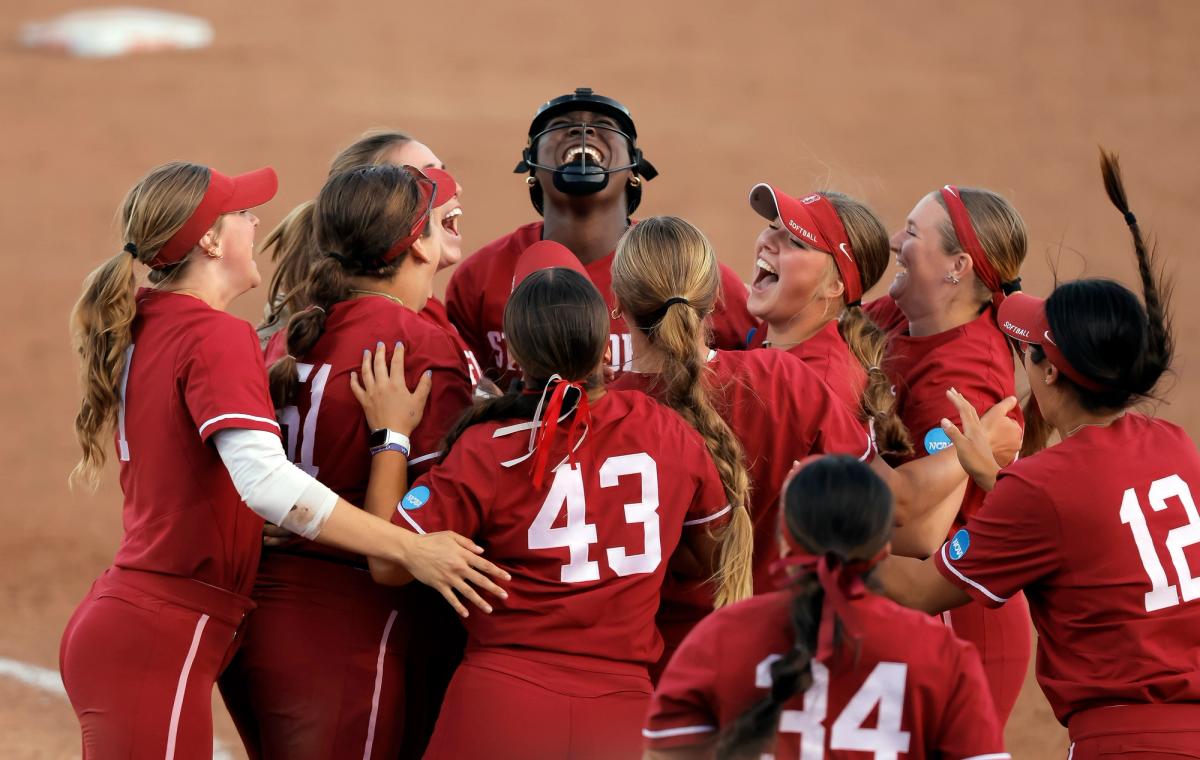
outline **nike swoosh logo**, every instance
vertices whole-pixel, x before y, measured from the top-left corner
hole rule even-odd
[[[839,243],[839,249],[842,254],[846,256],[849,260],[853,262],[853,257],[849,251],[846,243]]]

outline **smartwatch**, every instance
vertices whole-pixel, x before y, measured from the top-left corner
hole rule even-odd
[[[385,451],[395,451],[400,453],[407,459],[411,449],[411,443],[407,435],[388,429],[384,428],[371,431],[369,439],[370,452],[372,456]]]

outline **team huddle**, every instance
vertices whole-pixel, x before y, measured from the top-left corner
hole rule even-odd
[[[72,477],[95,484],[114,436],[124,500],[124,533],[115,558],[71,617],[61,643],[62,679],[82,727],[83,757],[212,757],[212,687],[217,686],[251,758],[834,758],[998,760],[1037,632],[1037,681],[1071,738],[1070,759],[1200,757],[1200,520],[1190,483],[1200,484],[1200,455],[1182,428],[1136,411],[1172,365],[1169,294],[1127,200],[1115,156],[1101,153],[1104,188],[1131,230],[1142,296],[1109,279],[1062,282],[1043,300],[1020,291],[1027,232],[1013,204],[989,190],[946,185],[922,197],[893,235],[865,203],[839,192],[756,184],[742,212],[762,218],[753,273],[723,266],[702,231],[679,216],[636,217],[645,184],[657,176],[623,104],[582,87],[537,109],[519,162],[538,220],[463,256],[463,190],[429,146],[402,132],[371,132],[340,152],[316,198],[294,209],[264,240],[276,264],[258,331],[225,308],[261,281],[253,258],[257,208],[277,193],[273,169],[232,176],[182,161],[157,166],[131,189],[121,209],[122,249],[89,275],[71,320],[84,391],[75,427],[83,455]],[[899,268],[886,296],[863,302],[894,258]],[[455,266],[443,303],[433,296],[434,274]],[[1017,377],[1028,378],[1028,398],[1018,407]]]

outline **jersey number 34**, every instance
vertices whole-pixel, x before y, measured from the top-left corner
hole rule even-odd
[[[567,547],[570,561],[561,568],[560,580],[569,584],[600,580],[599,562],[589,559],[589,546],[598,542],[597,526],[587,521],[583,475],[578,464],[558,468],[545,501],[528,529],[529,549],[546,549]],[[623,476],[639,476],[641,483],[641,501],[623,505],[626,524],[641,524],[644,532],[643,552],[630,554],[625,547],[608,548],[605,556],[611,569],[619,576],[653,572],[661,562],[660,524],[658,515],[659,493],[656,463],[647,453],[639,453],[611,457],[605,460],[599,471],[601,489],[614,487]],[[554,527],[565,505],[566,515],[565,527]]]

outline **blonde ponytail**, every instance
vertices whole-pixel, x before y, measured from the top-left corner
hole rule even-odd
[[[731,508],[731,521],[719,534],[719,556],[714,604],[718,607],[749,597],[753,590],[753,528],[749,512],[750,484],[741,443],[711,402],[707,370],[698,353],[705,330],[703,319],[710,314],[719,295],[720,275],[714,251],[701,232],[684,220],[673,217],[653,217],[633,226],[619,242],[612,269],[614,292],[636,328],[642,331],[659,354],[663,400],[701,434],[721,479]]]
[[[210,174],[206,167],[180,162],[173,162],[154,169],[130,191],[122,205],[121,220],[126,248],[90,273],[84,283],[83,291],[72,312],[70,323],[73,345],[80,355],[81,403],[75,422],[75,431],[82,453],[68,480],[72,483],[82,483],[94,490],[106,458],[103,436],[112,429],[120,402],[118,393],[129,347],[132,341],[132,325],[136,314],[134,260],[149,262],[197,208],[207,188]],[[186,265],[187,259],[153,273],[152,281],[160,282],[177,275]]]

